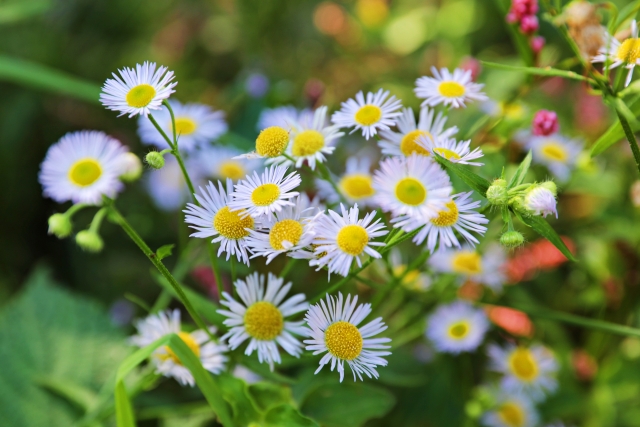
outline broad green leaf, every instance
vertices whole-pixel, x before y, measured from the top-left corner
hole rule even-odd
[[[613,109],[624,117],[634,129],[640,127],[640,125],[636,119],[635,115],[630,109],[620,98],[608,96],[604,98],[605,103],[612,107]]]
[[[157,259],[161,260],[171,255],[172,255],[172,251],[175,246],[175,244],[166,244],[168,245],[164,245],[157,249],[156,253]]]
[[[611,34],[615,34],[619,30],[621,25],[636,15],[640,9],[640,2],[636,1],[637,2],[632,2],[625,6],[617,15],[617,19],[614,20],[615,26],[609,30],[611,30]]]
[[[455,174],[474,190],[484,197],[490,185],[490,182],[470,171],[463,166],[452,162],[437,154],[434,155],[435,160],[448,170]]]
[[[135,418],[133,414],[133,409],[124,384],[121,380],[116,384],[115,391],[116,419],[117,425],[119,427],[136,427]]]
[[[548,223],[545,219],[540,216],[528,215],[521,215],[521,220],[543,237],[550,241],[555,246],[570,260],[575,262],[577,260],[569,250],[564,242],[551,226]]]
[[[482,65],[491,68],[520,72],[528,74],[552,77],[559,77],[581,81],[591,81],[591,79],[583,76],[571,71],[558,70],[548,66],[543,68],[531,67],[525,67],[513,66],[491,62],[481,61]]]
[[[595,157],[605,151],[609,147],[625,138],[625,134],[619,121],[617,119],[598,140],[596,140],[591,149],[591,157]],[[633,116],[636,117],[640,116],[640,94],[636,94],[634,98],[629,99],[624,105],[628,108]],[[635,120],[629,124],[634,132],[640,131],[640,126],[637,125],[639,121]]]
[[[266,413],[263,425],[266,427],[280,427],[284,426],[291,427],[319,427],[319,425],[314,421],[300,414],[300,412],[290,405],[286,404],[282,404],[271,409]]]
[[[293,402],[290,389],[286,387],[276,385],[271,383],[263,382],[257,383],[249,386],[249,392],[259,409],[263,411],[267,411],[273,407]]]
[[[532,153],[530,150],[525,158],[521,163],[517,169],[515,173],[509,182],[508,188],[512,188],[521,184],[522,184],[530,166],[532,159]]]
[[[260,411],[256,402],[249,392],[247,384],[242,380],[235,377],[228,373],[224,373],[219,376],[220,389],[225,400],[230,404],[235,425],[242,426],[248,425],[253,422],[259,422],[262,418],[262,411]]]
[[[35,379],[36,383],[42,387],[56,394],[75,405],[83,411],[86,411],[93,407],[98,401],[97,393],[80,385],[74,383],[67,378],[40,377]]]

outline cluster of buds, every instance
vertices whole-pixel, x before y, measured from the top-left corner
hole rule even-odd
[[[539,22],[536,13],[539,11],[538,0],[512,0],[512,4],[506,18],[507,22],[511,24],[517,24],[522,33],[530,37],[530,45],[535,54],[538,54],[544,46],[545,40],[543,37],[535,35],[539,28]]]
[[[559,130],[559,124],[557,115],[554,111],[544,110],[539,110],[535,115],[533,120],[532,127],[532,134],[535,136],[549,136],[558,132]]]

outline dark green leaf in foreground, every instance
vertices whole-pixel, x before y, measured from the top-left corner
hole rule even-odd
[[[528,215],[522,215],[521,220],[543,237],[550,241],[555,246],[571,261],[577,261],[564,242],[552,227],[548,223],[545,219],[540,216]]]
[[[437,154],[433,156],[437,162],[441,164],[444,168],[458,176],[461,179],[474,190],[484,197],[490,185],[490,182],[484,178],[470,171],[464,166],[452,162]]]

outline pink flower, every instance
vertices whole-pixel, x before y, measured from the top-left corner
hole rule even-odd
[[[538,30],[539,26],[538,18],[534,15],[527,15],[522,17],[520,21],[520,29],[522,33],[528,34],[532,34]]]
[[[541,36],[536,36],[531,39],[531,40],[530,44],[533,51],[536,54],[540,53],[545,44],[545,38]]]
[[[558,118],[556,112],[547,110],[539,110],[535,115],[533,120],[532,129],[532,134],[536,136],[548,136],[558,132],[559,128]]]
[[[462,59],[462,61],[459,68],[463,70],[468,71],[467,70],[471,72],[471,80],[476,81],[478,76],[481,71],[481,62],[476,59],[472,57],[468,56]]]
[[[511,8],[507,16],[507,22],[514,23],[521,22],[523,18],[531,15],[535,15],[538,11],[538,0],[512,0]]]

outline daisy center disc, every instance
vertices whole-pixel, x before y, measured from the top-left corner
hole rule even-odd
[[[622,43],[619,48],[616,55],[618,59],[630,64],[634,64],[640,57],[640,38],[629,38]]]
[[[269,240],[271,247],[275,250],[281,250],[288,249],[283,246],[283,242],[288,242],[292,245],[296,245],[300,239],[303,233],[303,228],[299,221],[291,219],[286,219],[276,223],[271,229],[269,235]]]
[[[339,187],[347,197],[354,200],[358,200],[372,196],[376,193],[372,185],[372,180],[370,176],[363,174],[352,174],[343,177],[339,183]]]
[[[130,107],[139,108],[145,107],[152,101],[156,94],[156,91],[154,87],[148,84],[142,84],[134,87],[130,89],[126,96],[126,102]]]
[[[473,275],[482,273],[482,262],[481,257],[478,253],[474,252],[460,252],[455,254],[452,260],[452,268],[454,272],[461,274],[469,275]]]
[[[194,338],[189,333],[185,332],[179,332],[178,335],[181,340],[185,343],[194,354],[198,357],[200,356],[200,348]],[[169,346],[166,346],[165,348],[168,354],[167,357],[172,359],[177,365],[182,365],[181,361]]]
[[[451,150],[445,148],[439,147],[434,149],[438,154],[444,157],[449,160],[458,160],[461,158],[458,154]]]
[[[252,202],[257,206],[269,206],[278,199],[281,193],[279,187],[275,184],[271,183],[267,183],[259,186],[252,191],[251,198]]]
[[[465,321],[461,321],[455,323],[450,326],[448,330],[448,334],[450,338],[459,340],[465,338],[468,334],[470,330],[470,326],[469,322]]]
[[[240,162],[231,160],[223,162],[219,165],[218,175],[225,179],[228,178],[233,180],[237,180],[241,179],[246,176],[246,172],[243,166]]]
[[[256,140],[256,151],[260,156],[269,157],[277,157],[283,153],[289,142],[289,133],[283,128],[276,126],[272,126],[261,131]]]
[[[175,126],[176,134],[183,136],[192,134],[196,130],[197,126],[194,120],[186,117],[179,117],[175,119]]]
[[[363,347],[363,339],[361,334],[357,327],[350,323],[345,321],[339,321],[329,326],[325,332],[325,343],[330,353],[339,359],[351,361],[359,356]]]
[[[562,144],[551,142],[544,145],[541,150],[541,153],[550,160],[555,161],[564,162],[567,160],[568,154],[566,150]]]
[[[465,93],[465,87],[459,83],[452,81],[446,81],[439,84],[438,89],[439,93],[444,97],[451,98],[455,98],[463,96]]]
[[[403,203],[412,206],[417,206],[423,203],[427,196],[427,190],[421,182],[414,178],[404,178],[396,184],[395,193],[396,197]]]
[[[498,411],[498,415],[501,420],[508,426],[513,427],[521,427],[525,425],[525,415],[522,409],[518,405],[514,403],[509,402],[502,405]]]
[[[275,339],[282,331],[284,326],[284,322],[282,314],[278,308],[270,302],[264,301],[259,301],[250,306],[247,310],[244,316],[244,323],[247,333],[252,337],[258,340],[267,341]]]
[[[216,213],[214,217],[213,224],[216,231],[221,235],[229,239],[237,240],[246,237],[251,234],[244,228],[253,229],[254,225],[254,219],[249,215],[242,217],[246,210],[231,211],[229,207],[225,206]]]
[[[400,150],[405,156],[409,156],[414,153],[427,156],[431,153],[418,143],[418,139],[422,136],[428,136],[429,138],[433,138],[432,134],[428,132],[420,130],[415,130],[406,134],[402,139],[400,143]]]
[[[367,104],[358,110],[355,115],[355,121],[359,124],[365,126],[373,125],[381,120],[382,116],[382,111],[379,107],[375,105]]]
[[[294,139],[292,147],[292,154],[297,157],[303,157],[312,155],[324,148],[325,144],[324,136],[320,132],[313,130],[305,130],[297,135]]]
[[[438,212],[438,216],[430,220],[432,224],[433,224],[439,227],[449,227],[457,223],[459,216],[459,212],[457,206],[453,200],[446,204],[446,209]]]
[[[338,232],[336,240],[339,248],[344,252],[350,255],[355,256],[359,255],[363,252],[369,241],[369,237],[367,231],[360,225],[351,224],[345,226]]]
[[[85,158],[77,161],[73,164],[69,170],[68,176],[71,182],[76,185],[82,187],[89,186],[99,179],[102,174],[102,169],[99,163],[95,159],[89,158]]]
[[[519,379],[525,381],[532,381],[537,377],[538,371],[538,366],[530,350],[523,348],[517,348],[509,358],[509,366],[513,374]]]

